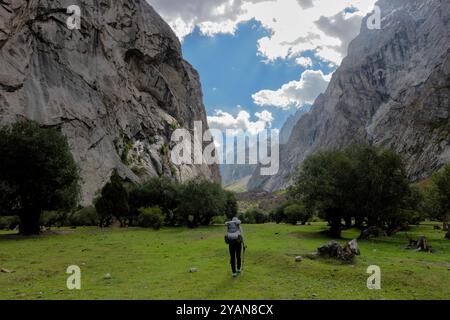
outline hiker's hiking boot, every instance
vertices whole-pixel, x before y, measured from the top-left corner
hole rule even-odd
[[[241,274],[241,269],[238,269],[237,272],[237,274]]]
[[[232,277],[235,278],[238,276],[238,273],[232,273]]]

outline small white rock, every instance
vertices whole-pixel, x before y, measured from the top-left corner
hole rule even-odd
[[[194,267],[195,268],[191,268],[190,271],[190,273],[194,273],[198,272],[198,269]]]
[[[111,278],[111,274],[110,273],[106,273],[104,276],[104,280],[110,280]]]
[[[301,262],[302,260],[302,256],[297,256],[295,259],[296,262]]]

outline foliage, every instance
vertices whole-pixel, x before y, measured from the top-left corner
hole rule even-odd
[[[196,227],[200,225],[208,225],[211,223],[213,216],[223,215],[226,202],[226,196],[220,184],[203,180],[191,180],[181,186],[180,203],[178,209],[179,214],[183,217],[184,222],[190,227]]]
[[[138,224],[140,227],[147,228],[152,228],[155,230],[159,230],[163,224],[164,222],[164,216],[161,209],[158,207],[153,207],[149,208],[139,208]]]
[[[71,153],[67,139],[56,128],[41,128],[37,123],[29,121],[21,121],[9,126],[0,128],[0,209],[2,215],[18,215],[20,219],[20,234],[36,234],[40,233],[39,222],[42,211],[63,210],[69,210],[75,206],[79,199],[80,192],[78,168]]]
[[[20,220],[18,216],[0,216],[0,230],[12,230],[16,228],[20,224]]]
[[[132,217],[137,217],[139,213],[139,209],[143,207],[145,208],[157,206],[160,207],[165,217],[166,224],[174,226],[181,220],[176,215],[176,210],[179,205],[179,200],[181,189],[180,185],[176,182],[166,177],[156,177],[151,179],[142,185],[136,186],[130,193],[129,203],[130,205],[130,212]]]
[[[71,226],[95,226],[100,225],[100,218],[94,206],[89,206],[81,209],[73,213],[68,217],[68,221]]]
[[[238,215],[238,205],[235,193],[230,191],[225,191],[225,202],[224,213],[229,220],[230,218],[230,220]]]
[[[252,208],[239,217],[242,222],[248,224],[263,224],[267,222],[268,222],[269,218],[267,213],[262,210],[258,208]]]
[[[341,237],[342,219],[351,222],[354,217],[358,226],[387,228],[385,229],[396,230],[403,224],[405,212],[400,210],[403,203],[410,191],[404,165],[401,157],[389,150],[383,150],[368,146],[359,146],[343,150],[325,151],[309,157],[304,162],[297,175],[294,186],[290,190],[291,197],[303,203],[308,207],[318,211],[321,218],[325,219],[330,225],[330,235],[334,237]]]
[[[311,211],[307,209],[304,205],[300,204],[291,204],[284,209],[284,213],[286,217],[286,222],[295,225],[300,221],[303,225],[306,224],[311,217]]]
[[[95,200],[95,208],[99,216],[100,223],[98,224],[102,227],[105,227],[111,224],[113,217],[116,217],[120,222],[121,226],[125,226],[125,220],[129,217],[130,211],[128,202],[129,198],[128,192],[124,186],[121,178],[117,172],[117,170],[114,170],[108,183],[102,188],[100,197]]]

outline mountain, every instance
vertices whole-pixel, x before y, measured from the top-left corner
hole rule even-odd
[[[193,165],[174,166],[171,162],[168,152],[173,145],[170,141],[171,134],[177,128],[193,129],[195,121],[203,121],[203,130],[207,129],[206,116],[198,74],[189,63],[183,60],[179,41],[171,29],[145,0],[80,0],[75,2],[81,7],[81,29],[70,30],[67,25],[67,8],[74,2],[66,0],[13,0],[0,0],[0,123],[7,124],[24,118],[34,120],[46,127],[57,127],[67,136],[75,159],[79,165],[83,182],[82,188],[83,204],[91,203],[95,194],[109,179],[112,170],[116,168],[122,177],[134,182],[142,181],[149,177],[163,175],[182,180],[199,177],[220,181],[219,166]]]
[[[289,117],[284,124],[280,131],[279,137],[280,139],[280,144],[287,144],[294,128],[297,123],[303,115],[310,111],[310,106],[304,106],[296,111],[295,113],[289,116]]]
[[[409,176],[412,181],[428,177],[450,159],[450,2],[446,0],[380,0],[377,4],[381,9],[382,17],[381,30],[368,30],[366,22],[369,16],[363,20],[360,34],[349,46],[348,55],[334,74],[326,92],[318,97],[309,113],[303,116],[296,125],[286,146],[281,149],[279,174],[269,177],[262,177],[256,171],[249,183],[249,189],[277,190],[289,185],[291,175],[307,156],[328,149],[343,148],[354,143],[368,143],[386,148],[391,148],[403,156],[406,162]]]

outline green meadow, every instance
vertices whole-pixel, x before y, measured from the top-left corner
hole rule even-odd
[[[7,232],[0,232],[0,267],[10,272],[0,272],[0,299],[219,299],[255,299],[259,300],[290,299],[450,299],[450,241],[444,239],[444,232],[433,229],[433,223],[425,223],[391,237],[384,237],[359,242],[361,253],[351,264],[309,256],[329,240],[323,233],[327,228],[324,223],[318,222],[308,226],[296,226],[281,224],[243,225],[248,248],[245,254],[243,274],[232,280],[228,263],[228,249],[223,240],[225,231],[223,226],[204,227],[192,230],[185,228],[165,228],[159,231],[135,228],[117,229],[82,228],[74,229],[56,229],[44,235],[33,237],[23,237]],[[405,249],[409,237],[416,238],[424,233],[433,249],[434,253],[424,253]],[[67,277],[66,270],[71,264],[81,267],[81,290],[68,290],[66,286]],[[381,290],[368,290],[366,268],[374,264],[381,268]],[[343,233],[342,243],[358,236],[358,230],[348,230]],[[303,256],[302,262],[295,262],[295,256]],[[190,273],[191,268],[197,268],[198,272]],[[107,272],[112,278],[105,279]]]

